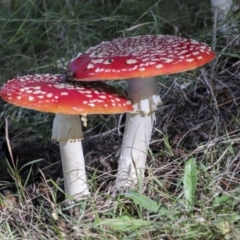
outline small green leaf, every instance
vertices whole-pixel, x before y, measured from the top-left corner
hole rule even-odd
[[[138,204],[149,211],[155,213],[159,211],[159,205],[154,201],[147,196],[143,194],[139,193],[135,191],[129,191],[123,194],[122,195],[133,200],[135,204]]]
[[[188,210],[191,210],[194,203],[194,201],[197,185],[197,179],[198,181],[197,174],[196,163],[195,158],[190,158],[186,163],[184,171],[183,178],[184,194]]]
[[[102,219],[95,221],[94,225],[96,226],[103,225],[110,227],[116,230],[123,231],[127,231],[142,228],[140,227],[145,227],[150,225],[154,223],[149,221],[139,219],[135,219],[131,217],[126,216],[122,216],[124,217],[121,217],[113,219]]]
[[[137,204],[144,208],[150,212],[153,212],[158,214],[159,215],[166,215],[168,214],[168,210],[166,208],[162,207],[159,206],[157,202],[153,200],[149,197],[145,195],[135,191],[129,191],[127,192],[122,194],[124,197],[129,198],[133,200],[135,204]]]
[[[223,196],[218,196],[214,199],[213,204],[214,208],[215,207],[219,206],[223,204],[226,206],[227,205],[232,205],[233,203],[233,198],[234,200],[233,196],[227,195],[221,195]]]

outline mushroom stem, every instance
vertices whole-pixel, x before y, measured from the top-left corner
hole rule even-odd
[[[52,139],[59,141],[60,150],[63,169],[64,182],[64,186],[67,200],[71,198],[75,200],[80,200],[83,195],[89,195],[89,190],[88,186],[86,182],[86,175],[84,158],[81,140],[83,137],[81,122],[79,115],[72,115],[56,114],[54,120],[53,124],[53,128]]]
[[[128,94],[133,104],[134,108],[134,113],[127,113],[125,129],[122,146],[121,152],[119,160],[118,171],[117,177],[115,185],[117,188],[121,187],[132,186],[139,182],[144,177],[144,173],[147,154],[152,132],[155,119],[155,112],[157,105],[161,103],[161,100],[159,96],[157,84],[155,78],[143,79],[130,79],[127,89]]]
[[[232,20],[230,15],[229,21],[227,18],[231,13],[231,12],[238,9],[239,8],[235,5],[233,5],[233,1],[231,0],[211,0],[212,9],[213,15],[214,13],[214,18],[216,18],[217,23],[219,31],[222,33],[238,33],[239,31],[236,24]]]
[[[86,182],[86,176],[85,165],[81,141],[69,142],[59,142],[60,151],[61,155],[63,170],[64,181],[64,185],[66,197],[67,199],[72,198],[75,200],[79,200],[81,199],[83,195],[89,195],[89,191],[88,186]]]

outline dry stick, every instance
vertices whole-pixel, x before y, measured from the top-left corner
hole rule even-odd
[[[5,136],[7,144],[8,151],[13,165],[15,169],[15,166],[16,168],[14,161],[11,147],[9,138],[8,127],[8,120],[6,117],[5,122]]]
[[[126,124],[121,125],[122,119],[124,115],[125,114],[121,114],[119,118],[118,123],[117,129],[118,131],[118,135],[121,136],[123,135],[120,130],[122,125],[123,126]]]
[[[219,113],[218,103],[213,91],[212,86],[210,84],[209,80],[206,75],[206,72],[205,71],[201,69],[201,73],[203,77],[203,79],[208,89],[209,89],[214,100],[217,112]]]
[[[214,12],[214,17],[213,32],[212,47],[212,48],[215,52],[216,47],[217,37],[216,39],[217,31],[217,10],[215,7]]]
[[[234,101],[234,102],[239,99],[240,99],[240,97],[237,97],[237,98],[229,100],[229,101],[219,104],[218,103],[218,107],[224,106],[225,105]]]
[[[227,147],[216,162],[215,162],[210,166],[205,169],[208,170],[214,167],[215,165],[216,167],[223,158],[229,150],[229,148]]]

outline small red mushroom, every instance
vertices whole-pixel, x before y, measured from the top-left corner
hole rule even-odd
[[[86,176],[84,159],[81,142],[77,141],[83,138],[81,123],[79,115],[83,115],[85,117],[89,114],[107,114],[127,112],[133,110],[131,102],[127,99],[116,89],[102,82],[93,82],[89,83],[85,82],[68,82],[60,75],[41,74],[43,75],[29,75],[15,78],[9,81],[0,88],[0,96],[7,102],[21,107],[38,110],[39,111],[55,113],[53,128],[52,138],[59,142],[63,168],[65,191],[67,195],[71,196],[75,199],[79,199],[83,195],[90,194],[86,182]]]
[[[124,111],[132,111],[132,104],[118,91],[114,88],[102,82],[93,82],[89,83],[83,82],[66,82],[62,76],[63,75],[38,74],[40,75],[29,75],[15,78],[11,80],[1,88],[1,95],[4,100],[12,104],[23,107],[33,109],[44,112],[58,113],[65,114],[74,115],[102,114],[121,113]]]
[[[117,187],[121,186],[132,185],[132,181],[135,183],[143,176],[148,147],[155,118],[154,112],[161,101],[159,96],[158,87],[153,76],[177,73],[194,69],[203,65],[211,61],[215,58],[215,54],[207,44],[176,36],[165,35],[149,35],[126,38],[116,39],[112,41],[104,42],[96,46],[90,48],[85,52],[79,55],[69,64],[68,69],[74,80],[79,81],[110,80],[115,80],[129,78],[127,90],[129,96],[134,106],[135,113],[128,113],[123,140],[122,150],[119,161],[118,174],[116,184]]]

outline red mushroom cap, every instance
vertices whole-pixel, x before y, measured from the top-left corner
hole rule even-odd
[[[150,77],[158,75],[171,74],[194,69],[203,65],[211,61],[215,58],[215,54],[208,45],[198,42],[194,40],[167,35],[148,35],[144,36],[140,36],[127,38],[122,38],[107,42],[103,42],[96,46],[92,47],[82,54],[77,57],[70,63],[68,67],[73,76],[74,80],[103,80],[107,79],[111,80],[129,78],[142,77],[140,78]]]
[[[62,75],[57,75],[44,74],[40,75],[30,75],[14,78],[0,88],[0,97],[7,102],[21,107],[33,109],[40,111],[54,113],[87,115],[88,114],[107,114],[127,112],[132,111],[133,108],[129,100],[113,87],[101,82],[93,82],[89,83],[77,82],[73,83],[64,81]]]

